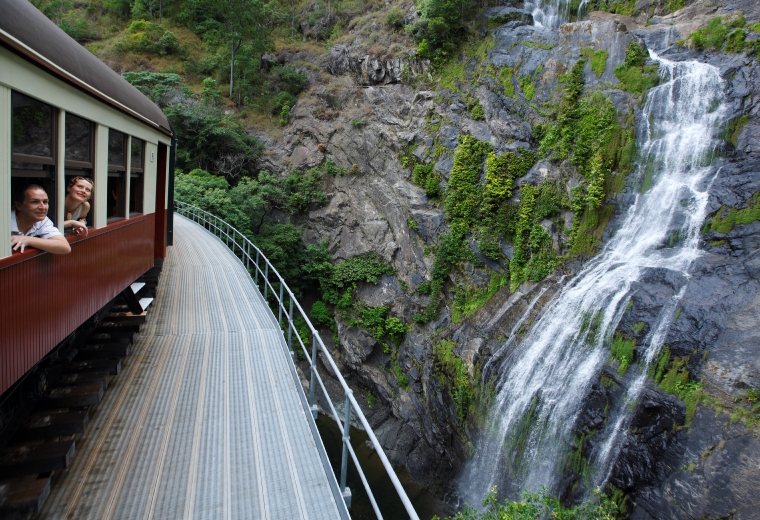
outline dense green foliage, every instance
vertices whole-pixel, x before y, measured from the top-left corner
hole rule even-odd
[[[510,283],[512,291],[521,283],[525,281],[540,281],[552,271],[559,261],[553,247],[552,238],[541,224],[542,220],[559,212],[561,203],[561,189],[557,183],[547,182],[538,187],[527,184],[522,187],[522,200],[514,227],[513,256],[509,264],[511,278]]]
[[[480,262],[468,243],[470,235],[477,237],[478,252],[491,260],[498,261],[503,257],[499,241],[515,233],[518,208],[509,202],[517,178],[526,174],[536,161],[535,155],[527,151],[505,152],[498,157],[489,143],[480,141],[470,135],[461,135],[455,152],[444,199],[444,209],[450,224],[450,232],[439,237],[429,281],[418,288],[419,293],[431,296],[430,304],[424,313],[416,314],[415,321],[427,322],[437,315],[438,301],[450,274],[463,262]],[[557,260],[549,235],[536,229],[529,245],[530,233],[524,237],[526,244],[513,273],[512,283],[517,284],[527,279],[541,279],[553,269]],[[506,283],[508,275],[495,276],[486,290],[460,287],[454,309],[457,316],[472,314],[475,302],[481,305]],[[557,199],[548,211],[532,212],[532,201],[528,201],[529,210],[523,213],[524,220],[532,226],[542,219],[560,212],[561,196],[555,191],[550,192]],[[425,183],[432,177],[437,188],[437,175],[430,165],[416,164],[413,170],[413,178],[417,184]],[[531,195],[533,188],[529,185],[523,188]],[[485,182],[480,181],[485,168]],[[548,196],[550,191],[538,190]]]
[[[632,128],[624,129],[618,120],[616,109],[608,97],[598,92],[583,95],[585,57],[577,61],[564,79],[566,85],[556,117],[556,123],[546,128],[539,146],[540,155],[556,161],[568,159],[584,177],[585,183],[573,189],[570,205],[575,214],[571,236],[571,254],[591,254],[600,237],[600,228],[606,225],[611,213],[603,204],[606,196],[615,186],[613,173],[617,171],[619,175],[625,175],[631,170],[635,152],[635,136]],[[636,46],[629,48],[626,60],[630,67],[637,67],[643,62],[642,49]]]
[[[618,361],[618,375],[623,376],[627,370],[634,358],[634,351],[636,344],[635,339],[627,337],[621,334],[616,333],[613,338],[610,350],[610,357]]]
[[[592,48],[581,48],[581,54],[589,60],[591,69],[598,76],[602,76],[606,68],[607,59],[609,55],[606,50],[602,49],[594,51]]]
[[[462,359],[456,356],[453,352],[456,343],[449,340],[442,340],[434,345],[434,361],[436,374],[441,385],[448,390],[453,400],[461,425],[467,417],[473,399],[473,395],[476,390],[470,378],[467,367]]]
[[[479,141],[471,135],[464,135],[459,137],[459,145],[456,151],[446,190],[446,195],[444,206],[447,216],[454,226],[469,227],[473,225],[478,215],[479,203],[479,181],[483,163],[492,146],[487,142]]]
[[[125,72],[122,77],[151,99],[155,103],[162,107],[166,107],[170,98],[176,95],[181,95],[187,97],[192,96],[192,91],[185,83],[180,75],[173,73],[160,73],[144,71],[135,71],[131,72]]]
[[[261,151],[260,143],[248,135],[240,121],[232,115],[225,114],[220,110],[212,107],[189,104],[176,104],[164,110],[176,133],[178,141],[183,145],[178,148],[176,155],[176,166],[184,170],[199,168],[224,176],[231,181],[253,174],[255,163]]]
[[[420,19],[408,29],[418,45],[417,53],[420,57],[431,60],[434,65],[440,65],[454,54],[460,43],[468,34],[467,24],[481,8],[492,2],[486,1],[479,4],[462,0],[416,0],[416,9]]]
[[[641,93],[657,85],[658,79],[658,65],[646,65],[647,52],[644,46],[636,41],[632,41],[626,49],[626,58],[623,64],[616,67],[614,71],[616,77],[620,82],[620,88],[629,92],[636,93]]]
[[[594,496],[581,504],[567,508],[563,507],[558,499],[550,495],[548,490],[544,488],[537,493],[524,492],[521,500],[500,503],[495,486],[483,501],[483,510],[476,509],[468,504],[463,511],[451,517],[446,517],[452,520],[533,520],[546,518],[566,520],[614,520],[622,517],[622,513],[616,503],[598,490],[594,491]]]
[[[686,367],[689,360],[689,356],[671,358],[670,348],[664,345],[656,363],[650,367],[649,375],[660,387],[664,392],[675,395],[685,403],[686,411],[684,426],[688,428],[691,422],[696,406],[703,396],[702,383],[692,380]]]
[[[245,178],[233,187],[223,176],[213,175],[204,170],[196,169],[186,174],[179,172],[175,182],[175,199],[200,207],[226,221],[254,242],[270,260],[278,271],[287,281],[292,290],[299,294],[316,286],[333,271],[329,254],[324,246],[304,245],[300,228],[291,223],[277,223],[271,220],[273,208],[287,208],[286,190],[284,183],[268,172],[263,170],[255,177]]]
[[[181,52],[180,45],[175,35],[160,25],[152,22],[140,19],[132,22],[121,37],[114,43],[114,50],[118,53],[123,54],[129,52],[148,53],[155,54],[162,56]]]
[[[413,169],[412,179],[415,184],[425,189],[425,192],[428,197],[432,199],[437,199],[441,194],[440,186],[441,178],[440,174],[434,171],[434,164],[416,164]]]
[[[353,291],[359,283],[377,284],[383,275],[391,275],[395,273],[393,267],[384,262],[380,256],[375,253],[365,255],[342,260],[329,270],[324,273],[320,280],[324,300],[339,307],[350,308],[353,304]]]
[[[702,27],[688,36],[685,40],[679,41],[680,45],[687,45],[699,50],[718,51],[723,50],[727,53],[737,53],[745,51],[751,54],[760,54],[760,38],[753,41],[747,41],[747,29],[756,32],[756,26],[747,26],[743,13],[722,17],[714,17],[707,26]]]

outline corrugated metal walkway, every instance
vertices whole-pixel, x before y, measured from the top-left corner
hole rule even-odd
[[[126,365],[94,412],[84,437],[77,444],[77,453],[71,467],[54,486],[39,518],[56,519],[334,519],[343,516],[335,497],[334,477],[326,474],[309,424],[280,329],[243,266],[216,237],[178,214],[175,218],[175,245],[170,248],[159,283],[157,297]]]

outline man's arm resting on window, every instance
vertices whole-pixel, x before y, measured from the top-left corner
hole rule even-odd
[[[26,247],[33,247],[40,250],[55,254],[68,254],[71,250],[70,245],[64,236],[58,235],[46,239],[20,235],[16,235],[11,237],[12,250],[23,252]]]

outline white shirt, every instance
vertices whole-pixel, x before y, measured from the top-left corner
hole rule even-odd
[[[39,221],[32,225],[31,228],[23,235],[47,239],[56,236],[62,235],[62,233],[56,228],[51,220],[47,216],[41,221]],[[16,210],[11,210],[11,234],[21,235],[22,233],[18,229],[16,217]]]

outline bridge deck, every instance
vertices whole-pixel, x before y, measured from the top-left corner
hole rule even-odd
[[[183,217],[175,216],[175,245],[169,251],[159,283],[156,300],[127,364],[94,412],[84,437],[76,444],[78,452],[68,472],[54,485],[40,518],[61,519],[305,519],[340,518],[346,509],[336,494],[333,475],[326,475],[293,374],[279,327],[243,266],[213,235]]]

